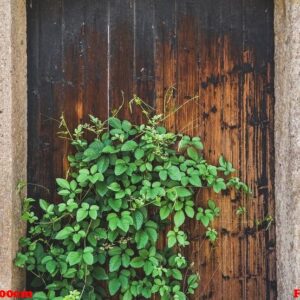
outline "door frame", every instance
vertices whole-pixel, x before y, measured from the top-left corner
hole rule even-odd
[[[294,289],[300,288],[300,200],[300,86],[299,82],[300,66],[300,2],[296,0],[274,0],[275,7],[274,18],[275,50],[274,58],[275,62],[275,76],[274,80],[275,94],[275,167],[276,243],[278,299],[289,299],[293,294]],[[18,240],[25,232],[25,224],[20,221],[21,207],[21,201],[16,191],[18,183],[26,180],[27,168],[27,63],[26,46],[26,0],[0,0],[0,126],[1,130],[0,139],[0,169],[4,175],[0,177],[0,211],[2,218],[0,225],[1,242],[0,247],[0,257],[2,262],[0,276],[0,289],[23,290],[25,282],[25,273],[14,267],[13,260],[18,247]]]

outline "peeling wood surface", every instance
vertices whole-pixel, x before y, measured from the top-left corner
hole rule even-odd
[[[274,225],[266,231],[259,227],[257,231],[254,222],[274,213],[274,147],[273,130],[274,126],[273,61],[273,4],[271,0],[230,0],[226,1],[166,0],[84,0],[28,0],[29,120],[28,178],[30,183],[42,185],[50,189],[49,195],[39,187],[31,185],[29,191],[32,196],[49,198],[58,201],[55,195],[54,177],[62,176],[67,169],[66,156],[69,149],[67,143],[57,138],[57,120],[63,111],[71,128],[91,114],[106,118],[111,111],[122,103],[122,91],[125,100],[129,100],[135,92],[159,112],[163,112],[163,99],[169,87],[175,86],[168,109],[181,104],[192,97],[199,96],[199,100],[191,102],[167,120],[166,125],[170,130],[201,136],[204,142],[206,157],[215,163],[220,153],[233,162],[243,180],[247,182],[253,191],[253,195],[247,198],[231,193],[217,197],[206,191],[198,194],[197,203],[205,205],[208,197],[215,197],[223,211],[215,226],[221,235],[214,248],[203,238],[203,229],[195,222],[187,222],[185,226],[190,233],[192,243],[186,253],[195,263],[195,267],[201,274],[201,285],[193,299],[247,299],[251,300],[276,299],[275,248],[275,236]],[[121,116],[139,122],[143,119],[137,110],[131,116],[126,101]],[[248,214],[240,218],[236,216],[236,209],[240,206],[246,206]]]

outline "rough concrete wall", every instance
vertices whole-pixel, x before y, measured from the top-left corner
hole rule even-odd
[[[277,270],[278,298],[284,300],[293,298],[293,290],[300,287],[300,0],[275,0],[275,95],[276,99],[275,112],[275,140],[276,162],[275,190],[276,196],[276,208]]]
[[[277,262],[278,291],[279,299],[291,299],[294,288],[300,287],[300,0],[275,0],[275,86],[276,102],[275,113],[276,183]],[[24,274],[13,267],[13,260],[17,247],[18,238],[24,231],[24,225],[20,221],[20,214],[21,204],[16,192],[17,181],[26,179],[26,155],[27,151],[26,142],[26,109],[26,17],[25,0],[0,0],[0,138],[0,234],[1,238],[0,249],[0,260],[1,264],[0,279],[0,289],[22,289],[24,282]]]
[[[25,230],[25,225],[21,223],[20,219],[21,203],[16,188],[19,180],[26,180],[27,130],[27,95],[26,88],[27,84],[26,77],[26,9],[25,0],[0,0],[0,18],[1,22],[0,31],[0,175],[0,235],[1,239],[0,246],[0,262],[1,266],[0,275],[0,288],[5,290],[10,289],[19,290],[23,288],[24,282],[24,273],[13,266],[13,261],[18,245],[18,240]]]

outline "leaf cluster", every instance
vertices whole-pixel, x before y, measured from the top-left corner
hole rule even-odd
[[[58,193],[61,197],[61,204],[52,204],[42,199],[38,200],[42,212],[36,216],[32,209],[33,198],[28,200],[22,217],[29,222],[28,236],[21,238],[19,251],[15,262],[17,266],[25,268],[35,275],[31,284],[37,291],[34,295],[34,299],[106,299],[117,294],[122,300],[141,299],[148,299],[157,294],[164,300],[174,299],[184,300],[198,288],[199,275],[193,270],[193,265],[183,254],[183,248],[189,245],[189,239],[184,227],[187,218],[199,222],[207,229],[206,237],[213,242],[217,237],[217,231],[211,227],[213,222],[221,211],[213,200],[209,200],[206,207],[198,207],[195,200],[196,192],[202,188],[210,188],[219,193],[231,187],[248,192],[248,187],[237,178],[227,176],[234,172],[231,164],[221,157],[218,166],[209,164],[202,155],[203,146],[199,137],[191,137],[169,132],[159,124],[160,118],[156,116],[146,124],[134,125],[127,121],[112,117],[104,124],[92,116],[91,127],[79,125],[70,136],[71,142],[75,149],[75,154],[69,156],[70,170],[67,178],[56,178]],[[165,248],[159,247],[158,242],[160,238],[168,240]],[[87,132],[94,135],[93,141],[85,138]]]

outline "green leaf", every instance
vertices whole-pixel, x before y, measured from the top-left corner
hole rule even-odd
[[[123,294],[122,300],[132,300],[133,298],[130,290],[127,290],[124,295]]]
[[[56,182],[61,188],[69,190],[70,188],[69,182],[66,180],[62,178],[56,178]]]
[[[161,170],[159,173],[159,176],[162,181],[165,181],[167,178],[167,174],[169,173],[165,170]]]
[[[131,182],[134,184],[135,184],[141,181],[143,178],[142,176],[133,175],[131,178]]]
[[[55,261],[51,260],[50,262],[49,260],[46,264],[46,268],[47,270],[50,274],[54,273],[55,269],[56,271],[56,265],[57,265]]]
[[[122,205],[122,199],[116,199],[110,198],[108,201],[109,206],[115,210],[117,212],[119,211]]]
[[[92,273],[93,277],[97,279],[98,280],[107,280],[108,278],[108,277],[104,268],[98,266],[94,268]]]
[[[42,264],[46,264],[48,262],[53,260],[53,257],[48,255],[48,256],[43,257],[43,259],[41,261]]]
[[[127,165],[124,163],[120,164],[117,164],[116,163],[114,172],[116,176],[118,176],[124,173],[127,169]]]
[[[121,283],[119,279],[117,278],[115,278],[109,281],[109,283],[108,288],[109,286],[109,292],[111,296],[114,296],[118,291],[121,286]]]
[[[167,191],[167,196],[170,200],[175,202],[175,201],[178,197],[177,193],[175,189],[171,189]]]
[[[185,215],[183,211],[181,210],[179,211],[177,211],[174,216],[174,222],[176,227],[179,227],[184,223],[185,219]]]
[[[167,206],[164,206],[160,208],[160,216],[161,220],[163,220],[167,218],[170,214],[171,213],[171,209]]]
[[[194,208],[190,206],[185,206],[185,212],[188,217],[193,218],[195,214]]]
[[[125,219],[121,218],[123,219],[119,219],[117,225],[119,228],[125,232],[128,232],[130,224],[131,223],[127,220],[129,219]]]
[[[102,198],[105,195],[108,189],[107,190],[107,185],[103,182],[97,182],[96,185],[96,191]]]
[[[115,148],[113,146],[109,145],[108,145],[104,147],[102,151],[104,153],[109,153],[107,154],[116,153],[117,152]]]
[[[122,251],[123,250],[119,247],[115,246],[116,247],[110,248],[108,252],[110,256],[112,256],[121,255]]]
[[[118,227],[124,231],[125,232],[127,232],[129,229],[130,225],[133,225],[133,220],[131,216],[130,217],[130,212],[128,211],[123,211],[121,214],[121,219],[118,220]]]
[[[224,157],[222,156],[219,157],[219,162],[220,166],[226,168],[226,161]]]
[[[122,257],[122,263],[123,267],[127,268],[129,266],[130,262],[130,256],[126,254],[123,254]]]
[[[109,228],[113,231],[117,229],[119,220],[116,214],[114,213],[110,213],[109,215],[108,213],[107,219],[109,223]]]
[[[145,272],[145,273],[148,277],[152,272],[154,268],[152,262],[150,261],[146,261],[144,265],[144,268],[143,268]]]
[[[77,210],[76,219],[77,222],[79,222],[85,219],[88,215],[88,211],[82,208],[81,208]]]
[[[180,270],[176,269],[173,269],[172,272],[173,277],[177,280],[182,280],[183,279],[182,272],[181,274]]]
[[[97,173],[89,177],[90,182],[94,184],[98,181],[100,181],[100,182],[104,180],[104,178],[103,174],[99,173]]]
[[[135,228],[136,226],[136,230],[140,230],[143,224],[144,217],[142,213],[138,210],[137,210],[133,213],[133,217]]]
[[[193,137],[192,140],[193,145],[196,149],[201,150],[203,149],[203,145],[201,141],[200,137]]]
[[[226,190],[226,185],[223,179],[224,178],[218,178],[216,182],[213,185],[213,190],[217,193],[218,193],[222,190]]]
[[[95,174],[97,171],[98,170],[97,165],[93,165],[90,169],[90,173],[93,174]]]
[[[36,300],[48,300],[48,299],[47,295],[43,292],[35,292],[33,295],[33,299]]]
[[[108,120],[110,126],[117,129],[122,129],[122,125],[120,120],[119,119],[114,117],[110,117]]]
[[[157,233],[156,229],[151,228],[147,228],[146,231],[148,235],[150,240],[153,244],[157,241],[158,237],[158,233]]]
[[[186,300],[187,298],[187,297],[183,292],[179,291],[175,293],[177,294],[175,295],[179,298],[176,299],[181,300]],[[188,291],[189,294],[190,292],[190,294],[193,292]]]
[[[92,253],[88,252],[86,253],[84,253],[83,256],[83,261],[88,265],[92,265],[94,261]]]
[[[131,140],[130,140],[126,142],[122,145],[121,150],[124,151],[132,151],[136,149],[137,145],[137,143],[135,141]]]
[[[89,212],[89,217],[90,215],[91,219],[96,220],[98,215],[97,211],[96,210],[92,210],[92,208]]]
[[[79,183],[83,183],[87,181],[88,179],[88,175],[84,173],[80,173],[82,174],[79,174],[77,178],[76,178]]]
[[[176,181],[180,181],[181,179],[181,174],[180,169],[176,166],[171,166],[168,170],[168,174],[171,179]]]
[[[45,211],[47,211],[49,205],[45,200],[41,199],[40,198],[39,203],[40,207]]]
[[[68,269],[64,274],[63,272],[63,277],[66,278],[74,278],[76,273],[77,273],[77,269],[73,268]]]
[[[109,165],[109,157],[107,156],[101,156],[99,160],[98,161],[97,165],[98,171],[102,173],[103,174],[107,169]]]
[[[80,240],[81,239],[81,235],[80,235],[76,233],[76,234],[73,235],[72,238],[75,244],[77,244]]]
[[[169,236],[168,239],[168,248],[172,248],[176,243],[176,239],[175,235],[173,236]]]
[[[212,210],[216,208],[216,205],[214,201],[210,199],[208,201],[208,207],[212,209]]]
[[[132,125],[129,121],[125,120],[122,122],[122,129],[126,132],[130,131],[130,130],[132,127]]]
[[[138,160],[142,158],[144,155],[144,150],[139,148],[137,149],[136,149],[134,154],[136,159]]]
[[[66,261],[71,265],[69,266],[72,266],[80,263],[82,259],[82,254],[80,252],[72,251],[67,255]]]
[[[190,185],[191,183],[193,186],[200,187],[202,186],[201,180],[199,176],[197,175],[193,175],[190,177],[189,178]]]
[[[132,259],[130,263],[131,267],[136,268],[140,268],[144,265],[144,261],[143,258],[140,257],[136,257]]]
[[[108,187],[108,189],[109,189],[116,192],[119,191],[120,191],[121,188],[119,184],[115,182],[111,183]]]
[[[192,147],[188,147],[187,152],[188,156],[194,160],[194,161],[198,161],[199,157],[198,153],[196,149]]]
[[[90,147],[83,152],[84,156],[83,161],[87,162],[90,161],[97,159],[100,155],[100,151],[99,150],[101,149],[95,148],[93,149],[90,144]]]
[[[192,193],[189,189],[182,187],[176,187],[176,192],[178,197],[187,197],[192,195]]]
[[[145,247],[148,242],[149,238],[147,233],[144,231],[138,231],[135,235],[135,240],[137,244],[137,249],[141,249]]]
[[[72,232],[73,234],[74,230],[72,227],[68,226],[64,228],[57,233],[55,237],[56,240],[63,240],[69,237]]]
[[[70,191],[68,190],[61,190],[57,193],[62,196],[66,196],[70,194]]]
[[[115,199],[121,199],[125,197],[125,191],[121,191],[123,190],[120,191],[115,194]]]
[[[120,255],[116,255],[112,257],[111,258],[109,262],[109,271],[112,272],[119,270],[120,267],[122,262],[121,257]]]
[[[18,268],[19,267],[23,268],[28,258],[27,257],[27,256],[21,253],[17,253],[17,255],[15,259],[15,264]]]
[[[209,224],[210,220],[208,216],[203,215],[203,216],[200,217],[200,220],[205,227],[207,227]]]

